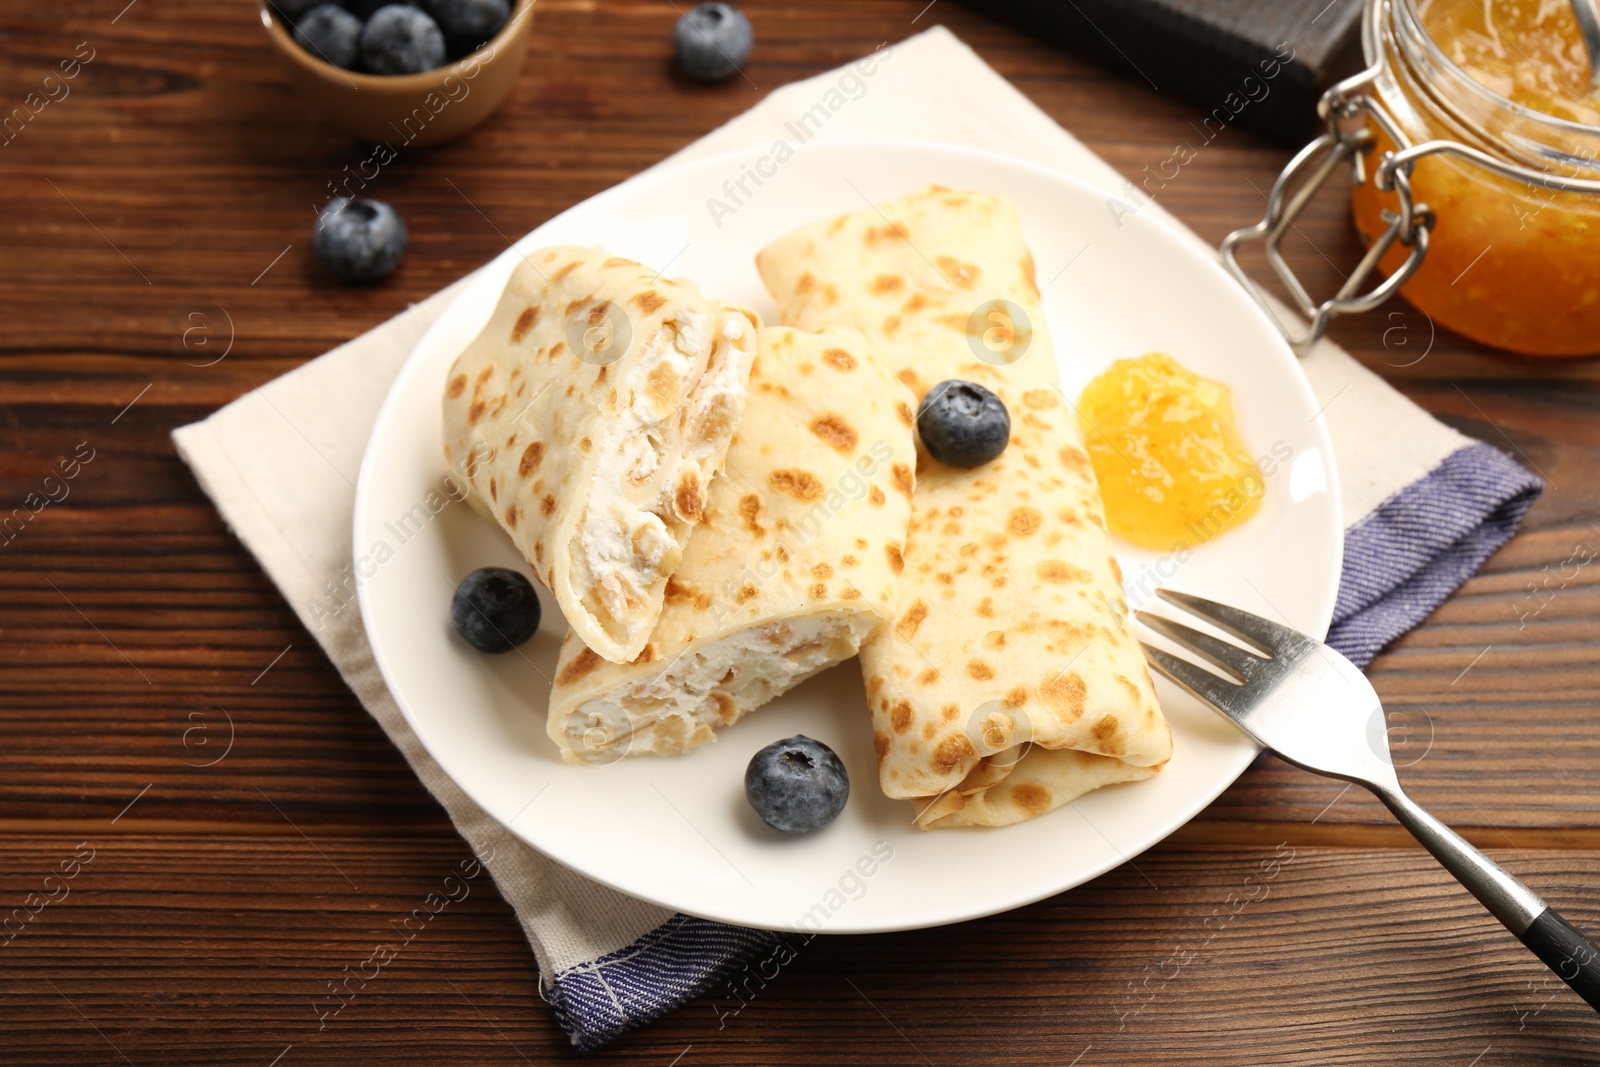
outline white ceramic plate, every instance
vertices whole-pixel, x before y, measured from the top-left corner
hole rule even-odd
[[[1276,456],[1261,513],[1182,562],[1121,543],[1115,548],[1136,608],[1158,581],[1242,605],[1322,636],[1331,617],[1343,547],[1339,495],[1331,448],[1312,392],[1274,328],[1197,242],[1143,213],[1114,219],[1104,191],[1002,156],[945,146],[874,143],[804,145],[781,165],[758,150],[656,170],[580,204],[537,229],[487,268],[421,339],[380,411],[362,467],[353,523],[362,615],[380,668],[399,705],[431,754],[469,796],[531,846],[593,879],[672,909],[747,926],[866,933],[932,926],[1004,911],[1071,888],[1133,857],[1181,826],[1233,782],[1257,752],[1236,730],[1165,683],[1157,688],[1174,733],[1174,757],[1153,780],[1101,790],[1045,817],[1004,829],[921,832],[913,827],[911,807],[879,792],[864,693],[854,662],[826,672],[681,758],[636,758],[598,769],[564,766],[545,733],[546,701],[564,623],[547,598],[542,629],[519,653],[491,656],[472,651],[451,632],[448,607],[455,584],[478,566],[526,567],[503,533],[462,505],[432,514],[425,504],[442,480],[440,398],[448,367],[486,321],[518,255],[552,243],[594,244],[695,280],[705,292],[775,314],[752,263],[757,249],[798,224],[898,196],[929,182],[1006,194],[1016,201],[1033,254],[1068,396],[1114,359],[1160,350],[1233,387],[1244,438],[1259,456]],[[800,731],[831,744],[849,768],[853,792],[842,816],[822,833],[791,839],[762,825],[743,799],[742,771],[756,749]],[[709,197],[734,210],[712,214]]]

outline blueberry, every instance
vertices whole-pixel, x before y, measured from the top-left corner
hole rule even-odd
[[[674,47],[678,63],[685,74],[696,80],[708,82],[722,81],[739,72],[749,58],[753,42],[752,28],[745,15],[730,5],[723,3],[703,3],[678,18],[674,31]]]
[[[446,56],[445,40],[437,23],[423,10],[401,3],[391,3],[379,8],[368,20],[361,33],[361,51],[366,68],[373,73],[391,75],[413,74],[433,69],[445,64]]]
[[[425,7],[422,0],[339,0],[341,4],[363,21],[368,20],[379,8],[393,4],[401,4],[421,9]]]
[[[403,221],[391,206],[381,201],[361,199],[353,200],[338,197],[330,201],[320,213],[314,234],[314,251],[327,270],[336,277],[346,282],[373,282],[386,277],[397,265],[407,244],[407,230]]]
[[[769,745],[757,752],[748,765],[745,775],[745,792],[750,805],[768,825],[787,833],[811,833],[832,822],[844,808],[849,792],[848,774],[835,752],[827,745],[802,734]]]
[[[294,20],[311,8],[327,0],[270,0],[272,6],[284,19]]]
[[[973,468],[992,461],[1004,451],[1009,441],[1010,419],[1005,406],[995,394],[978,384],[959,380],[947,380],[932,387],[924,397],[919,407],[916,423],[922,443],[932,459],[953,467]]]
[[[299,18],[295,25],[294,38],[302,49],[330,64],[347,69],[357,69],[360,50],[359,42],[362,30],[361,22],[353,15],[333,3],[319,3]]]
[[[428,9],[446,37],[459,46],[456,51],[470,51],[487,41],[503,26],[510,14],[510,0],[428,0]]]
[[[454,595],[451,608],[451,620],[458,634],[473,647],[486,653],[502,653],[522,644],[537,630],[541,616],[540,604],[531,582],[522,574],[504,568],[488,567],[474,571],[461,582]]]

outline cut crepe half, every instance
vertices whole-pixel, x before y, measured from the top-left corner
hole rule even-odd
[[[752,312],[707,300],[688,282],[676,281],[598,248],[554,247],[534,252],[517,265],[485,329],[457,359],[447,378],[443,402],[445,459],[469,480],[472,505],[500,524],[553,595],[570,627],[602,658],[626,662],[638,655],[661,611],[667,577],[677,565],[690,531],[702,516],[710,481],[719,471],[742,410],[760,322]]]
[[[570,763],[604,764],[626,756],[676,754],[711,739],[713,732],[828,666],[855,656],[862,641],[893,611],[910,508],[915,459],[910,392],[871,359],[862,334],[843,328],[809,334],[779,327],[763,329],[744,419],[728,452],[726,471],[712,484],[706,516],[689,539],[681,564],[668,583],[665,609],[647,645],[629,665],[605,662],[570,632],[563,644],[549,706],[548,732]]]
[[[883,789],[891,797],[916,799],[923,828],[1007,824],[1042,814],[1102,785],[1147,777],[1170,757],[1171,743],[1140,648],[1130,633],[1120,575],[1110,553],[1100,497],[1069,403],[1062,393],[1029,253],[1013,205],[1003,197],[929,187],[889,204],[817,222],[783,236],[761,251],[757,264],[785,323],[812,330],[837,323],[861,328],[881,360],[920,398],[941,380],[964,378],[998,393],[1013,422],[1009,447],[997,460],[972,470],[949,468],[922,454],[894,622],[865,644],[861,653]]]

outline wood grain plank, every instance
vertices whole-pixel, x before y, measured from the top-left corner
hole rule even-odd
[[[754,967],[592,1060],[599,1063],[723,1064],[907,1063],[1088,1064],[1260,1062],[1310,1064],[1386,1062],[1532,1064],[1592,1064],[1600,1022],[1425,856],[1411,851],[1324,850],[1272,844],[1258,849],[1158,850],[1075,891],[1007,915],[931,932],[865,938],[823,936]],[[19,907],[30,891],[57,895],[6,942],[0,994],[10,1009],[4,1058],[31,1063],[267,1063],[289,1047],[284,1063],[383,1062],[545,1063],[565,1054],[563,1038],[535,991],[536,965],[509,911],[481,875],[447,891],[457,899],[406,938],[395,927],[471,855],[459,840],[350,838],[289,841],[145,837],[90,840],[93,857],[72,879],[43,880],[80,846],[79,838],[0,838],[0,905]],[[1503,851],[1496,858],[1537,886],[1578,925],[1600,926],[1600,854]],[[327,990],[384,944],[395,955],[341,1007]]]

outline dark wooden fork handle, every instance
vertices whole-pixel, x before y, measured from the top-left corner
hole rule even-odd
[[[1553,909],[1546,907],[1521,936],[1523,943],[1593,1008],[1600,1011],[1600,950]]]

